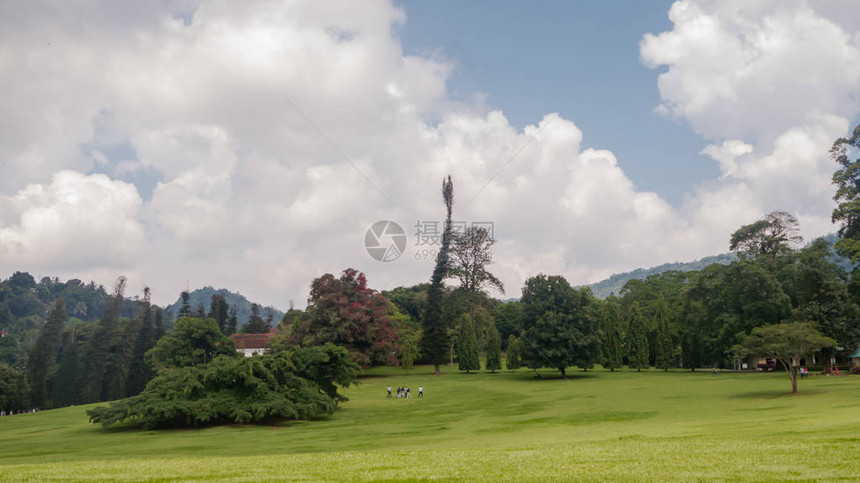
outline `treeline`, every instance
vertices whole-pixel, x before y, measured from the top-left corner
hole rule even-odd
[[[3,360],[0,365],[0,409],[10,412],[37,408],[43,409],[126,398],[140,393],[154,376],[161,363],[156,347],[175,322],[170,313],[151,303],[149,288],[145,289],[142,297],[136,296],[130,299],[125,296],[126,280],[121,276],[110,295],[102,287],[73,280],[63,283],[56,279],[44,278],[38,283],[29,274],[17,272],[11,278],[0,283],[0,312],[6,314],[2,340]],[[188,301],[188,293],[182,292],[177,316],[185,318],[211,319],[222,336],[236,331],[238,323],[236,307],[228,304],[223,293],[212,294],[208,312],[200,307],[192,309]],[[248,322],[238,329],[243,332],[268,333],[273,325],[271,314],[264,320],[259,305],[252,304]]]

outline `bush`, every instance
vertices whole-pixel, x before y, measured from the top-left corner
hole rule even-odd
[[[230,423],[260,423],[275,419],[308,419],[333,412],[335,408],[334,398],[346,399],[336,393],[334,383],[348,387],[355,377],[356,367],[349,359],[345,349],[329,345],[323,347],[299,348],[292,351],[249,358],[219,356],[208,364],[167,369],[152,380],[140,395],[86,411],[91,421],[109,427],[124,420],[147,429],[203,426]]]

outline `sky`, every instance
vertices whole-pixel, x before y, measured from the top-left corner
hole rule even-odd
[[[526,278],[542,273],[563,275],[574,285],[596,282],[614,273],[727,252],[730,233],[776,209],[794,213],[807,240],[833,232],[830,145],[860,121],[860,2],[845,0],[551,2],[265,1],[235,3],[183,0],[148,2],[2,2],[0,14],[0,276],[19,272],[111,284],[121,274],[128,278],[128,296],[151,287],[155,303],[172,303],[181,290],[209,285],[237,291],[258,302],[278,307],[305,306],[311,279],[351,267],[366,272],[370,286],[379,290],[429,281],[444,212],[440,182],[449,174],[454,182],[456,226],[491,226],[496,240],[491,269],[505,284],[505,297],[517,297]]]

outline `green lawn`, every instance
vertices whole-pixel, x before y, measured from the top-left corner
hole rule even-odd
[[[547,370],[542,379],[533,380],[531,371],[461,374],[449,369],[443,376],[433,376],[423,366],[405,375],[400,369],[376,369],[346,394],[351,398],[335,416],[314,422],[290,422],[275,426],[238,426],[172,431],[105,430],[88,423],[82,407],[0,418],[0,480],[211,480],[217,478],[250,481],[280,479],[327,480],[390,479],[581,480],[851,480],[860,479],[860,376],[814,376],[800,382],[800,395],[788,395],[789,383],[785,374],[741,374],[698,372],[572,372],[566,381]],[[401,400],[384,398],[386,384],[425,388],[426,397]]]

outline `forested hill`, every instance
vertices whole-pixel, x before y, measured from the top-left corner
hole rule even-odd
[[[737,260],[737,256],[732,253],[727,253],[714,256],[709,256],[693,262],[681,262],[667,263],[646,269],[642,268],[629,272],[618,274],[614,274],[607,279],[593,284],[588,285],[596,297],[604,299],[614,292],[617,296],[627,282],[634,279],[643,280],[650,276],[669,271],[679,271],[683,272],[701,270],[707,266],[715,263],[727,265]]]
[[[211,286],[207,286],[190,292],[189,305],[192,311],[197,311],[202,304],[203,312],[209,313],[211,301],[213,295],[223,295],[228,305],[237,309],[237,318],[239,327],[246,324],[250,318],[252,302],[242,295],[225,289],[215,289]],[[270,314],[275,325],[280,322],[284,314],[283,312],[271,306],[265,307],[261,306],[260,315],[266,321]],[[181,295],[176,302],[165,308],[174,316],[178,314],[182,305]]]

